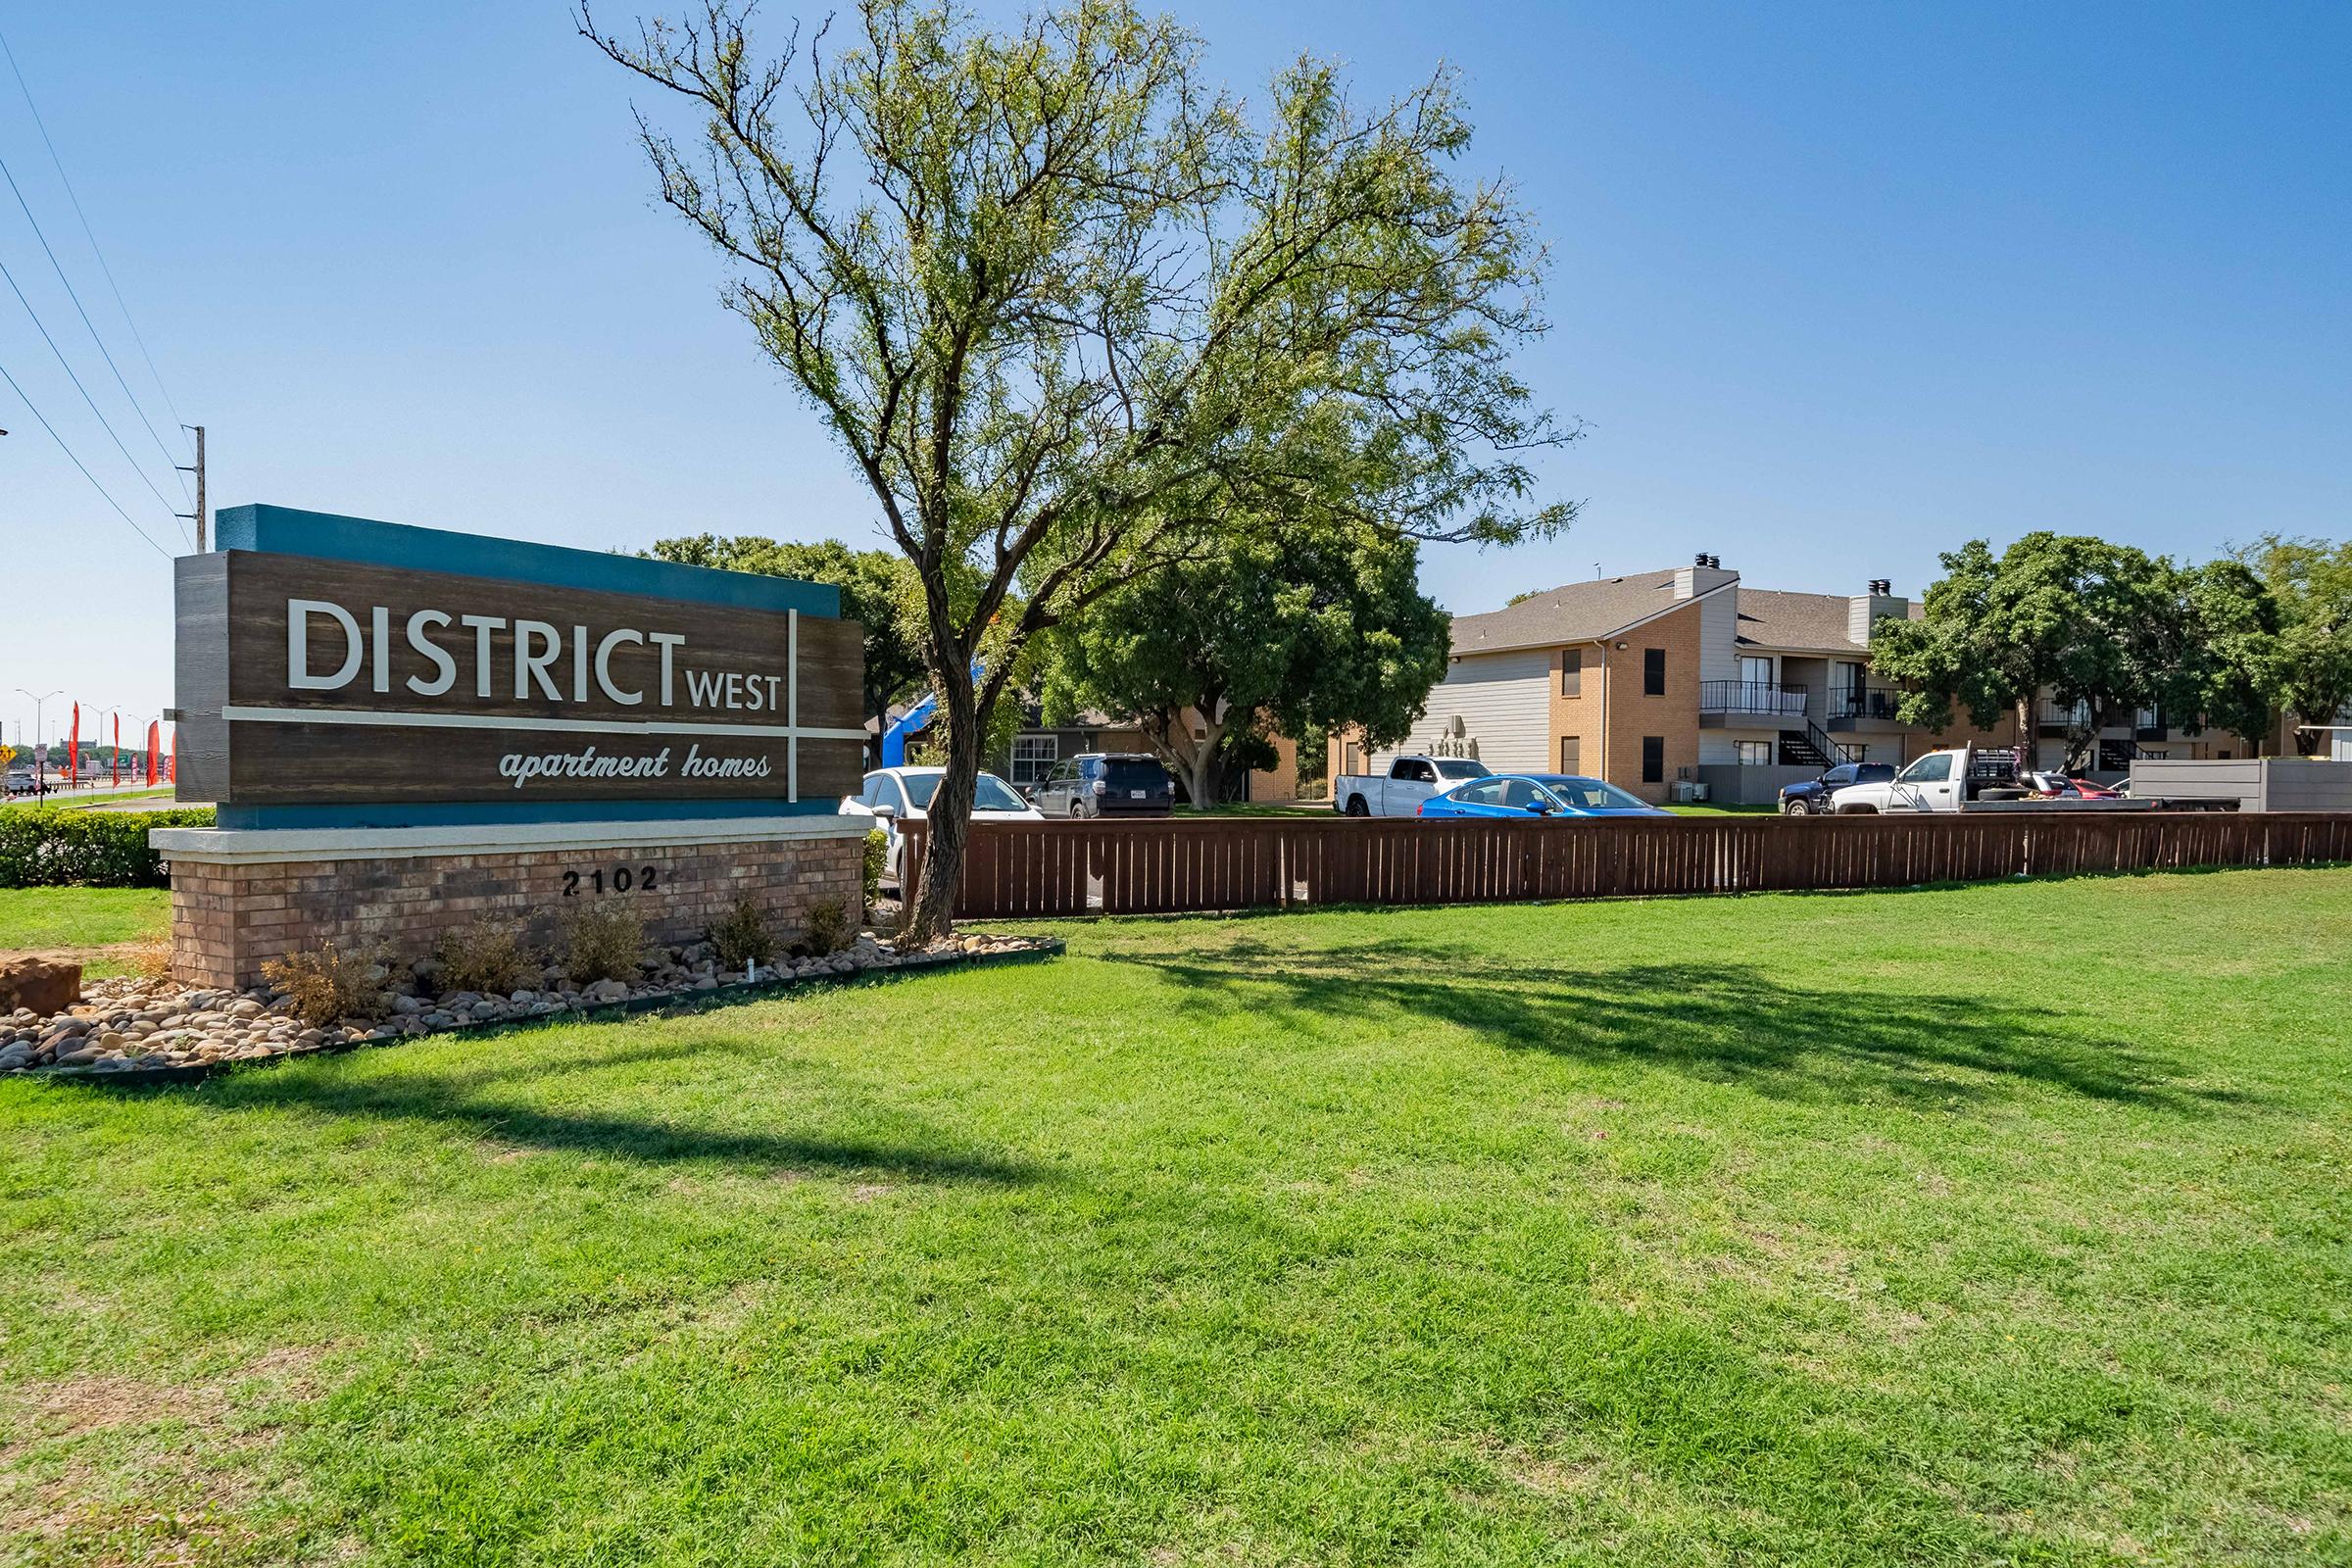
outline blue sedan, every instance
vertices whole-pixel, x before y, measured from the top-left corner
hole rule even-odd
[[[1671,814],[1603,780],[1574,775],[1531,774],[1496,776],[1469,781],[1427,799],[1417,813],[1424,818],[1524,818],[1530,816],[1591,817],[1663,817]]]

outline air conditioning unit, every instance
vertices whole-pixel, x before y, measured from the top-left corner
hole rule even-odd
[[[1698,787],[1694,781],[1687,780],[1676,780],[1672,787],[1672,798],[1676,804],[1691,804],[1697,797]]]
[[[1706,782],[1700,781],[1692,783],[1690,800],[1695,803],[1703,803],[1709,800],[1709,786]]]

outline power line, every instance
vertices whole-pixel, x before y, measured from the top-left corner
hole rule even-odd
[[[142,540],[170,560],[172,554],[145,532],[79,459],[7,371],[4,366],[0,366],[0,379],[5,381],[82,474]]]
[[[0,279],[4,279],[23,305],[73,383],[131,467],[171,514],[176,515],[175,510],[139,465],[130,456],[121,438],[87,391],[4,264],[0,262]]]
[[[165,447],[152,422],[125,380],[84,308],[9,169],[4,158],[0,158],[0,175],[10,187],[58,277],[108,368],[170,467],[176,467],[174,455]]]
[[[166,386],[131,314],[100,245],[62,162],[62,158],[56,148],[20,67],[16,61],[4,35],[0,35],[0,58],[5,58],[22,93],[58,175],[93,254],[116,301],[120,312],[159,391],[162,395],[174,423],[184,430],[186,426],[180,419],[176,407]],[[171,453],[166,451],[167,461],[174,461],[175,469],[177,466]],[[149,422],[149,434],[156,436],[154,428]],[[94,340],[97,336],[93,327],[92,333]],[[163,445],[157,436],[159,448]],[[140,416],[145,420],[143,410]],[[122,379],[118,370],[118,381]],[[125,386],[126,396],[129,389]],[[21,205],[23,200],[20,192]]]

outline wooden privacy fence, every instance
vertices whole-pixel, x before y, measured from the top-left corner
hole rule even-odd
[[[1935,882],[2206,866],[2282,866],[2352,860],[2352,813],[2140,812],[1491,821],[1296,816],[973,823],[956,912],[973,917],[1157,913],[1345,904],[1410,905],[1906,887]],[[908,823],[903,863],[910,881],[920,875],[924,827]]]

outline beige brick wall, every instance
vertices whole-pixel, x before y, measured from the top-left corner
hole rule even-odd
[[[1592,740],[1586,739],[1586,773],[1602,777],[1656,805],[1670,800],[1672,784],[1683,768],[1695,768],[1698,759],[1698,711],[1702,605],[1695,600],[1615,638],[1608,647],[1605,703],[1606,762],[1604,771],[1592,761]],[[1644,696],[1644,649],[1661,648],[1666,652],[1666,687],[1664,696]],[[1663,778],[1657,783],[1642,783],[1642,740],[1645,735],[1663,738]],[[1594,685],[1594,671],[1589,662],[1583,678],[1589,693]]]
[[[190,983],[237,987],[259,984],[263,962],[330,940],[347,947],[382,946],[403,962],[427,955],[443,931],[484,913],[525,923],[535,944],[553,947],[565,912],[598,899],[622,902],[642,915],[650,941],[683,945],[697,940],[745,894],[760,902],[781,930],[797,935],[816,903],[837,898],[854,913],[862,906],[862,840],[850,838],[745,844],[570,849],[506,854],[228,864],[178,861],[172,864],[172,962],[174,976]],[[616,891],[614,872],[628,870],[631,890]],[[578,872],[576,890],[566,893],[566,872]],[[651,892],[642,885],[649,866],[655,874]],[[596,892],[595,873],[602,870],[605,891]]]

